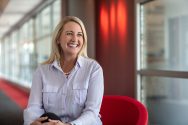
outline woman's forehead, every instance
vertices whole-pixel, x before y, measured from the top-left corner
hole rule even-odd
[[[78,30],[82,31],[80,25],[78,23],[71,21],[69,22],[67,22],[63,27],[64,30],[70,30],[71,29]]]

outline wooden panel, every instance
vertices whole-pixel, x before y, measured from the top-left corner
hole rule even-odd
[[[0,17],[3,12],[9,1],[10,0],[0,0]]]

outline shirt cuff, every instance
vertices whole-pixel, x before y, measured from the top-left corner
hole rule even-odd
[[[74,123],[68,123],[71,125],[77,125]]]

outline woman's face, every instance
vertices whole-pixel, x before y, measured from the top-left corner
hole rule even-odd
[[[60,44],[63,51],[64,56],[77,56],[81,49],[83,45],[83,33],[81,29],[80,25],[72,21],[67,23],[66,23],[63,28],[63,30],[60,36],[59,43]]]

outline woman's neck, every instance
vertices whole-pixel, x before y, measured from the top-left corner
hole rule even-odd
[[[77,58],[64,58],[60,60],[60,64],[62,69],[64,73],[70,73],[70,72],[73,68],[75,65]]]

